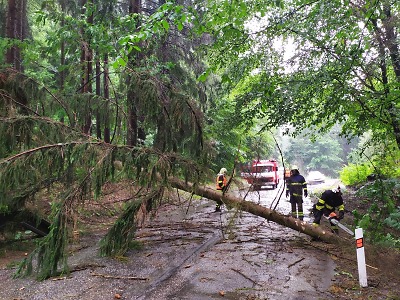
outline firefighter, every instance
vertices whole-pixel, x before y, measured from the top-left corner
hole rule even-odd
[[[323,215],[328,216],[329,220],[333,218],[339,220],[343,219],[344,215],[344,204],[341,191],[340,186],[336,189],[328,190],[324,191],[318,201],[313,208],[314,219],[313,224],[315,226],[319,226],[321,219]],[[338,228],[335,224],[330,221],[331,228],[334,233],[338,234]],[[336,207],[338,210],[338,217],[335,211]]]
[[[221,168],[216,178],[216,189],[222,191],[223,195],[225,193],[227,186],[227,177],[226,179],[227,169],[225,168]],[[223,203],[221,199],[219,200],[218,200],[216,205],[215,212],[219,212],[221,211],[221,207]]]
[[[303,194],[304,192],[304,197],[308,197],[307,184],[305,179],[300,173],[297,167],[293,166],[291,169],[291,174],[286,183],[287,184],[286,189],[286,199],[290,196],[289,200],[291,204],[291,213],[292,217],[302,220],[304,219],[303,204]]]

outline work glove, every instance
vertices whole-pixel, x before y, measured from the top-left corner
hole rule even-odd
[[[341,220],[344,218],[344,212],[342,209],[340,212],[339,210],[339,215],[338,219]]]
[[[314,227],[318,227],[319,225],[320,224],[313,222],[315,223],[312,223],[313,228]]]

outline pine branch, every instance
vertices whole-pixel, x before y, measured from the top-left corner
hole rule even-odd
[[[69,270],[67,263],[68,255],[66,251],[69,241],[73,216],[77,211],[78,206],[84,203],[84,197],[93,194],[97,195],[106,182],[113,176],[115,159],[121,160],[122,167],[118,173],[127,178],[136,177],[136,182],[141,186],[151,188],[152,192],[145,191],[141,194],[137,194],[131,204],[103,240],[102,255],[118,255],[127,251],[131,245],[139,219],[141,213],[144,217],[162,199],[164,186],[168,186],[166,178],[173,174],[183,175],[187,178],[198,179],[201,171],[195,162],[175,153],[165,153],[152,148],[117,146],[88,140],[45,145],[26,150],[0,160],[0,195],[7,195],[0,198],[0,204],[8,206],[14,210],[15,206],[22,207],[29,196],[33,201],[35,194],[44,187],[59,183],[66,188],[58,195],[59,201],[53,201],[53,215],[50,233],[40,241],[36,250],[20,265],[16,276],[25,276],[36,272],[37,278],[41,280],[62,272],[67,274]],[[33,260],[37,258],[37,266],[33,268]],[[163,179],[159,180],[159,173]]]
[[[21,152],[13,156],[0,160],[0,164],[10,163],[23,156],[27,156],[39,151],[45,150],[47,149],[60,148],[61,151],[63,147],[70,145],[80,145],[87,144],[89,143],[87,142],[70,142],[68,143],[61,143],[50,145],[46,145],[31,149]],[[88,144],[92,144],[97,145],[101,144],[100,142],[90,143]]]

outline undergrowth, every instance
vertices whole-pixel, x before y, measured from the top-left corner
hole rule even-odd
[[[363,204],[366,208],[365,210],[355,209],[352,211],[355,218],[355,225],[364,229],[366,237],[375,244],[379,244],[392,247],[400,247],[400,179],[389,179],[387,180],[377,180],[372,183],[369,183],[363,186],[357,191],[355,196],[360,199]]]

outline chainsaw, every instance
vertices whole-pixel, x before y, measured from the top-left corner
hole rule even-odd
[[[353,231],[342,224],[340,222],[337,218],[337,216],[335,212],[332,212],[328,217],[324,215],[325,218],[327,219],[333,224],[337,226],[346,232],[351,235],[354,235],[354,233]]]

